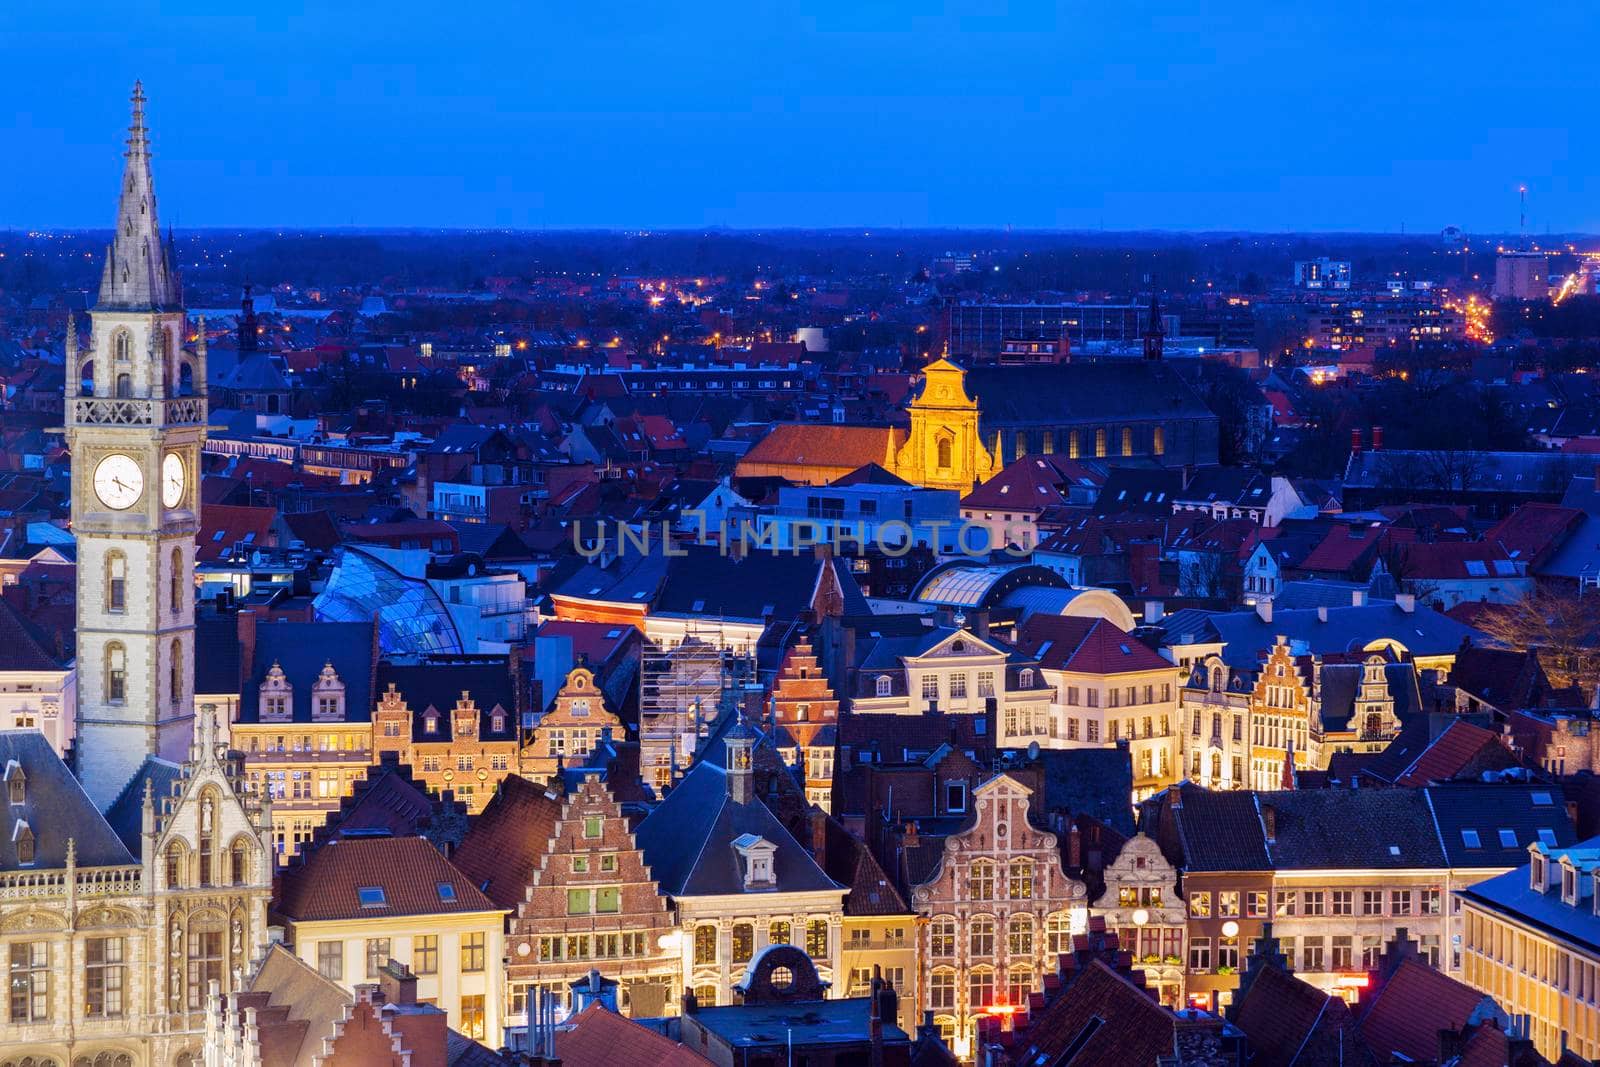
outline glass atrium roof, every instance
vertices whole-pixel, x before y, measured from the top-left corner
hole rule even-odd
[[[318,621],[366,621],[378,616],[380,650],[387,654],[463,653],[461,637],[443,601],[425,581],[405,576],[375,556],[347,544],[336,549],[334,568],[323,590],[312,603]]]

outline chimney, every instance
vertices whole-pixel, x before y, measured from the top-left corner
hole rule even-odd
[[[726,771],[730,798],[737,804],[749,804],[753,798],[753,787],[751,762],[752,754],[752,740],[747,737],[730,737],[725,741],[726,757]]]
[[[902,833],[901,842],[903,848],[913,848],[919,845],[919,834],[917,822],[913,820],[905,823]]]
[[[869,1060],[871,1067],[881,1067],[884,1062],[883,1047],[883,1022],[881,1014],[881,996],[884,984],[881,965],[875,963],[870,984],[869,1003],[868,1032],[870,1045]]]
[[[989,612],[985,610],[974,611],[969,617],[971,632],[980,639],[988,641],[990,634],[990,623]]]
[[[1270,624],[1273,620],[1273,606],[1270,600],[1257,601],[1256,607],[1256,611],[1261,621]]]
[[[1276,840],[1276,813],[1275,808],[1268,804],[1260,804],[1260,811],[1266,840],[1269,845],[1274,844]]]
[[[813,859],[819,867],[826,869],[827,815],[820,807],[813,807],[809,813],[810,829],[810,842]]]
[[[1079,827],[1075,822],[1069,826],[1068,841],[1068,853],[1067,860],[1070,868],[1082,870],[1082,835]]]
[[[1371,449],[1375,452],[1381,450],[1383,442],[1383,427],[1380,425],[1373,425],[1371,432]]]
[[[1162,601],[1150,600],[1145,602],[1144,613],[1144,621],[1146,625],[1152,625],[1159,622],[1164,616],[1164,605]]]
[[[251,609],[241,609],[236,617],[240,654],[241,685],[253,677],[253,673],[257,640],[257,613]]]
[[[1362,432],[1360,428],[1353,428],[1351,432],[1351,451],[1353,455],[1359,455],[1362,450]]]
[[[382,1002],[399,1006],[415,1006],[417,1002],[417,979],[413,972],[402,962],[390,959],[379,970],[379,988],[382,998]]]

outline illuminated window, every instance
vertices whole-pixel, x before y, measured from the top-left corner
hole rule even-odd
[[[970,955],[977,957],[994,956],[995,921],[992,917],[980,916],[970,920],[969,927]]]
[[[1031,916],[1024,914],[1012,915],[1008,923],[1008,938],[1007,942],[1008,954],[1013,957],[1022,956],[1031,956],[1033,951],[1033,924]]]
[[[1124,427],[1121,432],[1121,453],[1124,457],[1133,455],[1133,431],[1131,427]]]
[[[955,955],[955,943],[956,923],[953,917],[935,917],[930,924],[930,954],[935,957],[950,957]]]
[[[695,928],[694,939],[694,965],[704,965],[715,964],[717,957],[717,931],[715,926],[709,925],[702,925]]]
[[[1107,433],[1104,428],[1100,428],[1095,431],[1095,455],[1098,459],[1106,457],[1107,443]]]
[[[1033,884],[1034,870],[1032,861],[1027,859],[1016,859],[1010,863],[1008,882],[1008,898],[1016,900],[1032,899],[1033,894]]]
[[[994,900],[994,868],[992,862],[985,860],[974,860],[970,866],[969,883],[971,899],[978,900]]]
[[[969,1008],[974,1012],[981,1012],[995,1003],[995,975],[993,969],[986,967],[974,968],[970,975],[970,995]]]

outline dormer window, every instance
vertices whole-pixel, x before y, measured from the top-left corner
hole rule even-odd
[[[1034,671],[1030,668],[1024,668],[1019,672],[1018,677],[1019,686],[1024,689],[1031,688],[1034,683]]]
[[[292,717],[293,686],[288,680],[280,664],[275,660],[259,687],[260,717],[265,721],[289,721]]]
[[[497,732],[505,730],[505,717],[503,713],[497,712],[492,717],[492,729]]]
[[[7,763],[4,776],[8,804],[15,806],[26,804],[26,777],[18,762],[12,760]]]
[[[438,714],[431,709],[425,714],[424,721],[424,732],[428,734],[436,734],[438,731]]]
[[[744,878],[744,889],[749,890],[776,889],[775,862],[775,845],[760,836],[746,833],[735,839],[732,844],[740,857]]]
[[[875,695],[879,697],[887,697],[891,695],[892,689],[892,682],[890,676],[886,675],[881,675],[877,677],[875,684]]]
[[[1546,891],[1548,887],[1547,861],[1542,853],[1534,852],[1531,857],[1530,866],[1530,886],[1534,891],[1542,893]]]
[[[1567,865],[1563,865],[1562,874],[1562,898],[1566,904],[1575,906],[1578,902],[1578,888],[1577,873],[1575,869]]]
[[[345,716],[345,686],[330,661],[326,662],[312,688],[313,716],[316,721],[342,721]]]
[[[35,838],[31,828],[25,820],[18,820],[15,824],[12,837],[17,856],[17,863],[21,866],[32,865],[35,861]]]

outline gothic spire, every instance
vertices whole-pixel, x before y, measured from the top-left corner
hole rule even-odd
[[[163,242],[159,228],[144,113],[145,96],[140,82],[135,83],[131,99],[132,113],[114,237],[107,251],[96,309],[141,311],[174,310],[182,306],[181,286],[173,261],[171,241]]]

